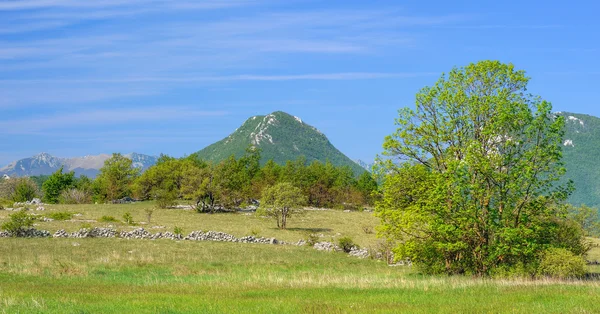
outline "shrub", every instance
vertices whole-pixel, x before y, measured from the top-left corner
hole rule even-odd
[[[182,235],[183,233],[183,229],[181,227],[175,226],[174,229],[174,234],[178,235]]]
[[[129,225],[133,225],[134,223],[133,217],[132,217],[131,213],[127,212],[125,214],[124,212],[123,218],[124,222],[128,224]]]
[[[72,218],[74,214],[69,212],[53,212],[46,214],[46,217],[56,220],[69,220]]]
[[[13,196],[13,201],[18,202],[23,202],[30,201],[38,195],[38,190],[37,186],[33,181],[28,178],[20,179],[15,188]]]
[[[168,208],[168,207],[176,205],[177,194],[176,191],[170,191],[162,189],[160,189],[155,191],[155,193],[154,197],[158,208]]]
[[[118,221],[115,217],[111,216],[105,216],[107,215],[103,216],[100,219],[101,222],[116,222]]]
[[[308,245],[312,247],[313,246],[317,243],[318,243],[320,238],[319,239],[318,235],[311,233],[309,233],[306,238],[306,241]]]
[[[338,245],[343,251],[347,253],[351,251],[353,247],[358,247],[353,241],[350,237],[343,237],[338,239]]]
[[[78,189],[72,188],[73,189],[68,189],[63,191],[60,196],[60,199],[62,203],[67,204],[80,204],[91,203],[91,195],[90,195],[84,191]]]
[[[2,225],[2,229],[9,232],[14,236],[20,232],[22,232],[27,229],[32,227],[35,220],[34,216],[29,214],[24,210],[14,213],[9,216],[10,219]]]
[[[540,275],[559,279],[576,278],[584,276],[586,272],[586,263],[583,257],[574,254],[569,250],[562,248],[551,248],[544,253],[539,266],[538,273]]]

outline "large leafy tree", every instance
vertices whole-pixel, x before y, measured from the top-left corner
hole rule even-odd
[[[44,194],[44,200],[46,203],[55,204],[60,201],[60,197],[62,192],[74,187],[75,183],[74,171],[63,173],[63,166],[59,169],[47,178],[42,185],[42,190]]]
[[[100,169],[100,173],[95,181],[95,185],[96,197],[102,200],[110,201],[122,198],[131,194],[131,186],[134,180],[138,175],[140,171],[138,168],[133,167],[132,160],[119,153],[114,153],[111,158],[106,160],[103,167]]]
[[[416,96],[416,109],[401,109],[396,121],[397,131],[385,139],[384,154],[388,157],[383,164],[385,179],[383,186],[383,199],[377,203],[376,210],[382,221],[381,231],[399,242],[396,252],[400,257],[409,257],[429,273],[467,273],[486,276],[499,268],[526,266],[533,267],[543,251],[551,247],[567,246],[557,234],[571,231],[572,224],[565,223],[562,203],[570,193],[568,188],[557,187],[556,182],[565,171],[561,162],[561,149],[564,120],[552,114],[550,103],[527,93],[528,78],[524,71],[516,70],[513,65],[492,61],[484,61],[453,69],[447,76],[443,75],[434,86],[423,88]],[[583,252],[580,239],[576,236],[569,249],[578,255]]]

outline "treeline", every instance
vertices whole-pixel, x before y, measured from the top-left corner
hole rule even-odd
[[[200,212],[212,212],[225,209],[240,208],[257,202],[264,189],[282,182],[287,182],[298,188],[306,198],[309,206],[346,209],[354,209],[374,204],[378,184],[366,170],[357,177],[349,166],[338,167],[329,162],[323,163],[316,161],[308,164],[303,157],[280,166],[271,160],[260,166],[260,150],[249,148],[241,158],[237,159],[233,156],[219,163],[206,162],[193,155],[182,158],[174,158],[162,154],[156,164],[142,173],[132,165],[132,161],[120,154],[115,154],[105,162],[98,176],[93,180],[85,176],[75,177],[73,172],[65,173],[62,168],[49,176],[10,179],[0,182],[0,198],[9,199],[13,201],[24,201],[40,196],[45,203],[107,203],[129,197],[140,200],[155,200],[159,207],[168,207],[182,200],[190,202]]]

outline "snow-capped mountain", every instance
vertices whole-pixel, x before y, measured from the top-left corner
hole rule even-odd
[[[46,153],[40,153],[40,154],[27,158],[16,161],[0,169],[0,176],[5,174],[12,177],[44,175],[50,175],[62,166],[65,171],[74,171],[76,176],[85,175],[91,177],[95,177],[106,160],[112,156],[108,154],[90,155],[82,157],[64,158],[56,157]],[[134,166],[143,170],[148,168],[156,163],[158,157],[134,153],[123,155],[132,160]]]
[[[373,163],[368,163],[362,160],[359,159],[355,161],[358,165],[370,172],[371,172],[373,165]]]

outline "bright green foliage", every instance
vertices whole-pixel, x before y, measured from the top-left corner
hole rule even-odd
[[[353,248],[358,247],[350,237],[342,237],[338,239],[338,245],[344,252],[349,253]]]
[[[361,175],[361,186],[356,179],[351,168],[346,166],[336,167],[330,162],[323,164],[314,160],[310,165],[306,165],[306,159],[301,157],[294,161],[288,161],[285,166],[280,166],[273,161],[269,161],[260,167],[261,151],[253,147],[248,147],[245,154],[239,160],[232,156],[217,164],[207,163],[198,159],[194,156],[178,159],[162,156],[157,164],[150,168],[135,181],[134,195],[141,199],[155,199],[159,208],[172,204],[178,198],[192,201],[198,212],[214,212],[218,210],[239,208],[251,203],[260,198],[264,189],[280,182],[289,182],[296,186],[307,199],[309,205],[319,207],[356,208],[372,201],[371,195],[377,188],[377,184],[368,173]]]
[[[74,172],[63,173],[63,167],[62,167],[47,178],[42,185],[42,190],[44,194],[44,202],[52,204],[57,204],[60,200],[61,193],[73,187],[75,183]]]
[[[119,221],[115,218],[116,217],[110,216],[105,215],[100,218],[101,223],[102,222],[115,222]]]
[[[18,233],[22,232],[32,227],[35,220],[35,216],[28,214],[26,210],[21,210],[15,213],[14,213],[9,216],[9,219],[10,220],[1,225],[2,229],[10,233],[14,236],[18,236]]]
[[[565,226],[561,204],[569,194],[569,189],[556,187],[556,181],[564,174],[561,153],[564,119],[553,115],[549,103],[526,93],[528,79],[523,71],[516,71],[513,66],[494,61],[483,61],[463,68],[455,68],[431,87],[425,87],[416,96],[416,109],[401,109],[397,120],[398,130],[384,141],[384,154],[390,157],[383,165],[385,176],[382,200],[377,203],[377,214],[382,220],[381,233],[400,242],[396,250],[398,258],[411,258],[424,272],[433,273],[488,275],[494,268],[537,263],[539,254],[550,247],[561,247],[563,242],[556,235],[564,229],[575,235],[576,245],[583,240]],[[393,157],[405,162],[395,165]]]
[[[122,198],[131,194],[131,186],[134,180],[139,175],[139,169],[133,167],[131,160],[118,153],[114,153],[111,158],[106,160],[103,167],[100,169],[100,173],[94,182],[94,187],[96,196],[99,200],[106,201],[110,201]]]
[[[133,225],[135,223],[132,216],[130,212],[125,212],[123,216],[123,219],[125,223],[129,225]]]
[[[212,164],[199,164],[201,165],[187,167],[184,169],[182,191],[184,198],[189,199],[193,201],[198,212],[209,212],[213,213],[216,209],[216,205],[219,203],[221,189],[217,179],[216,181],[214,167]]]
[[[544,252],[540,265],[538,273],[542,276],[546,276],[559,279],[575,278],[579,278],[584,276],[586,272],[586,262],[582,256],[573,254],[571,251],[563,248],[551,248]]]
[[[46,213],[46,217],[56,220],[70,220],[73,216],[74,214],[70,212],[62,211],[58,212],[51,212],[47,214]]]
[[[306,203],[306,199],[302,194],[300,189],[287,182],[283,182],[271,187],[266,188],[263,193],[259,210],[257,211],[257,215],[272,217],[277,221],[277,227],[281,229],[287,229],[287,221],[290,217],[301,214],[303,211],[303,207]]]
[[[161,155],[156,164],[145,171],[136,181],[134,185],[134,194],[140,199],[155,199],[159,208],[165,208],[175,204],[176,199],[180,196],[180,192],[182,188],[184,176],[183,175],[185,169],[195,162],[189,158],[177,159],[165,155]]]

